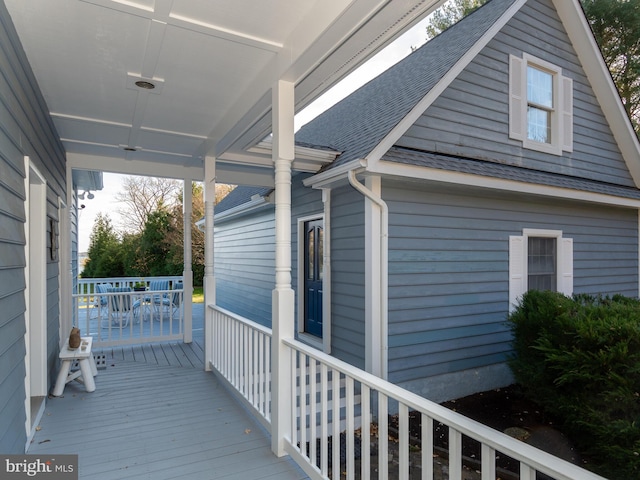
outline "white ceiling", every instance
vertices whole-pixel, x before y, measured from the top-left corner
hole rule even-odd
[[[75,166],[99,167],[105,171],[148,170],[150,165],[193,169],[201,172],[205,155],[215,155],[219,160],[217,171],[241,172],[249,168],[271,168],[268,155],[247,152],[271,131],[270,88],[279,79],[295,82],[297,112],[428,13],[443,0],[9,0],[5,1],[69,158]],[[154,82],[155,90],[142,90],[134,85],[140,78]],[[139,167],[124,168],[125,162]]]

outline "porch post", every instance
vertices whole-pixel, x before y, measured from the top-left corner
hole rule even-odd
[[[213,345],[210,336],[212,329],[212,318],[207,305],[216,305],[216,283],[214,271],[214,213],[216,180],[215,176],[216,162],[216,158],[211,156],[206,156],[204,164],[205,171],[204,182],[205,230],[205,246],[204,250],[205,260],[204,283],[204,340],[205,370],[210,371],[213,358]]]
[[[275,288],[272,295],[272,404],[271,420],[272,450],[277,456],[285,455],[285,437],[291,434],[291,410],[296,407],[291,404],[292,385],[291,378],[292,360],[283,344],[283,339],[294,338],[294,292],[291,286],[291,170],[294,157],[294,83],[278,81],[272,91],[272,109],[273,143],[272,157],[275,165],[275,220],[276,242],[275,249]]]
[[[183,300],[184,330],[184,343],[191,343],[193,338],[192,319],[192,301],[193,283],[192,260],[192,233],[191,229],[192,205],[192,179],[186,177],[183,182],[183,246],[184,250],[183,273],[183,289],[185,293]]]

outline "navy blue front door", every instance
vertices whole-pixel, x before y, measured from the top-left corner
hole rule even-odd
[[[320,219],[316,220],[305,222],[305,236],[304,240],[305,254],[305,260],[304,273],[305,277],[304,286],[304,331],[315,336],[322,337],[322,290],[323,268],[323,223]]]

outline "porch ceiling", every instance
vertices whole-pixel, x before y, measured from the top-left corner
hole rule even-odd
[[[271,87],[279,78],[296,83],[296,112],[304,107],[429,12],[443,0],[372,1],[368,0],[134,0],[4,0],[7,6],[65,148],[74,166],[106,170],[144,173],[162,164],[165,170],[190,168],[202,172],[204,156],[215,155],[218,159],[217,175],[222,182],[228,168],[231,178],[272,169],[268,154],[248,150],[271,132]],[[148,80],[157,86],[151,91],[134,86],[137,80]],[[123,169],[125,159],[129,165],[140,165]]]

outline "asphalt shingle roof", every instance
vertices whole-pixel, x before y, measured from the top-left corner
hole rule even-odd
[[[497,21],[516,0],[492,0],[424,45],[301,128],[296,135],[296,142],[330,148],[343,153],[327,168],[332,168],[356,159],[365,158],[390,132],[429,92],[463,56]]]
[[[268,187],[242,186],[237,186],[215,206],[214,213],[218,214],[249,202],[254,195],[266,196],[272,192],[274,188]]]

